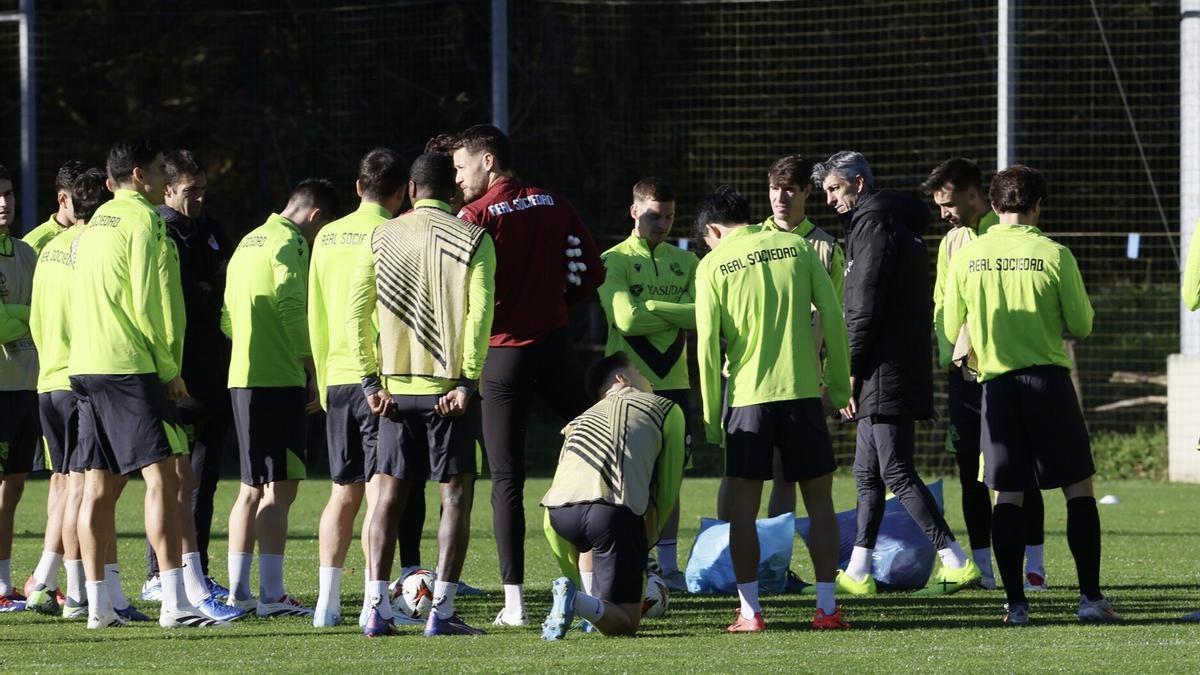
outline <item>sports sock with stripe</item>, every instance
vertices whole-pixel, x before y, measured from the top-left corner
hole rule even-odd
[[[58,573],[63,561],[63,556],[55,552],[44,550],[37,566],[33,574],[36,581],[44,585],[50,590],[56,590],[58,587]]]
[[[115,610],[123,610],[129,607],[129,602],[124,593],[121,581],[119,563],[110,563],[105,565],[105,581],[112,608]]]
[[[455,599],[458,589],[458,583],[445,582],[439,580],[434,582],[434,591],[432,604],[432,608],[438,619],[448,619],[454,615],[455,611]]]

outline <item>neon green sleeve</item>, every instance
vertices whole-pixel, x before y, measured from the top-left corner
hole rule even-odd
[[[347,313],[347,332],[354,358],[362,373],[371,376],[380,373],[375,345],[376,332],[373,327],[377,302],[377,292],[373,253],[370,246],[360,246],[353,267],[349,271],[350,277]]]
[[[152,223],[135,223],[130,228],[129,258],[130,284],[131,289],[142,289],[142,311],[135,311],[133,319],[139,330],[148,342],[158,375],[162,382],[169,382],[179,375],[179,366],[172,353],[169,331],[164,316],[163,284],[160,275],[160,264],[163,244],[156,238]]]
[[[29,320],[30,316],[30,307],[26,305],[6,304],[0,302],[0,344],[19,339],[30,334]]]
[[[622,335],[631,336],[642,336],[665,331],[675,328],[672,324],[648,311],[643,303],[632,296],[629,290],[628,276],[623,256],[614,254],[606,256],[605,261],[606,273],[604,282],[598,289],[599,298],[611,325],[615,325]]]
[[[847,331],[842,315],[842,307],[835,294],[833,280],[825,270],[815,249],[808,247],[808,252],[812,294],[812,301],[821,317],[820,323],[826,358],[823,377],[831,404],[838,409],[845,407],[851,395],[849,364],[849,351]]]
[[[1200,309],[1200,226],[1192,235],[1181,286],[1181,293],[1184,304],[1192,311]]]
[[[578,568],[579,551],[570,543],[561,537],[552,527],[549,513],[549,509],[544,509],[543,530],[549,544],[553,556],[563,576],[570,578],[575,583],[577,588],[581,588],[581,580]]]
[[[701,382],[701,389],[706,441],[723,446],[724,442],[721,415],[722,403],[720,337],[720,305],[715,290],[703,264],[697,271],[696,286],[696,304],[697,357]]]
[[[321,246],[318,242],[313,249],[313,261],[308,288],[308,305],[307,320],[309,339],[313,359],[319,397],[322,408],[326,408],[327,357],[329,353],[328,318],[323,296],[322,279],[320,260],[322,253]]]
[[[648,300],[644,303],[644,308],[655,316],[664,320],[676,327],[682,329],[694,330],[696,326],[695,315],[695,302],[676,302]]]
[[[468,286],[468,304],[464,338],[463,369],[462,377],[478,382],[480,378],[487,354],[494,314],[495,303],[494,298],[495,286],[496,254],[492,237],[485,233],[470,263]]]
[[[934,330],[938,345],[938,362],[941,367],[949,367],[953,355],[954,343],[957,339],[957,332],[954,340],[947,339],[944,327],[943,316],[947,282],[949,273],[949,259],[947,239],[943,238],[939,246],[936,265],[936,274],[933,292],[933,308]]]
[[[1071,252],[1064,247],[1060,261],[1059,295],[1066,327],[1069,333],[1076,338],[1085,338],[1092,333],[1094,311],[1089,299],[1075,258]]]
[[[829,270],[829,276],[833,285],[835,296],[840,306],[844,312],[845,258],[844,250],[841,245],[835,242]]]
[[[160,256],[160,279],[164,303],[163,314],[166,340],[171,346],[172,354],[177,365],[182,368],[187,313],[183,294],[178,250],[174,241],[169,236],[163,238]]]
[[[300,249],[286,242],[277,252],[273,262],[275,275],[276,297],[276,308],[282,329],[294,357],[300,359],[311,356],[306,313],[307,298],[305,261],[300,254]]]
[[[656,479],[651,492],[651,503],[655,513],[654,532],[660,532],[672,512],[679,495],[684,465],[686,425],[682,410],[675,404],[666,418],[663,429],[663,447],[658,457],[655,472]]]
[[[939,328],[940,332],[938,336],[939,342],[943,340],[949,341],[952,335],[956,341],[966,317],[966,306],[962,293],[963,273],[961,264],[948,266],[946,285],[946,293],[943,297],[943,306],[941,316],[941,326],[935,319],[935,327]]]

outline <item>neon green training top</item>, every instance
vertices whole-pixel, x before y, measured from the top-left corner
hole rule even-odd
[[[39,393],[70,390],[68,367],[70,356],[70,341],[69,324],[72,308],[70,293],[75,241],[85,226],[77,226],[68,229],[44,245],[39,256],[33,279],[33,301],[30,318],[30,330],[38,352],[40,366],[37,389]]]
[[[310,355],[306,311],[309,246],[298,227],[286,218],[273,212],[266,222],[243,237],[229,262],[221,319],[222,331],[233,340],[228,385],[232,388],[267,387],[305,387],[307,376],[302,361]]]
[[[1193,232],[1181,285],[1181,293],[1184,304],[1192,311],[1200,309],[1200,225],[1198,225],[1197,230]]]
[[[325,226],[313,244],[308,291],[308,328],[321,406],[326,407],[326,387],[340,385],[360,385],[364,375],[355,356],[354,348],[346,328],[352,275],[361,248],[370,251],[372,231],[393,215],[377,203],[363,201],[354,212]]]
[[[450,215],[450,205],[436,199],[418,200],[412,210],[374,228],[370,246],[358,248],[350,286],[345,328],[360,370],[394,395],[443,395],[461,384],[476,389],[488,351],[495,306],[496,251],[491,236],[473,224]]]
[[[945,288],[948,282],[950,260],[959,249],[986,233],[992,225],[998,224],[999,218],[993,210],[989,210],[981,218],[976,228],[961,226],[953,228],[947,232],[940,243],[936,265],[936,276],[933,294],[934,310],[934,330],[938,345],[939,366],[949,367],[957,346],[963,349],[969,349],[969,339],[964,339],[963,335],[953,342],[945,337],[944,322]]]
[[[740,407],[770,402],[820,397],[822,380],[810,326],[811,307],[815,305],[820,315],[838,319],[821,321],[827,357],[824,378],[832,405],[844,408],[850,396],[849,351],[846,328],[831,280],[813,247],[790,233],[743,226],[729,230],[716,249],[702,260],[697,271],[696,307],[699,367],[707,441],[714,443],[723,442],[720,338],[727,339],[729,406]]]
[[[32,246],[35,252],[40,254],[41,250],[53,239],[64,232],[69,228],[60,224],[56,218],[56,214],[51,214],[47,220],[33,229],[22,237],[22,240]]]
[[[1083,339],[1091,333],[1094,314],[1075,259],[1069,249],[1045,236],[1037,227],[997,224],[990,228],[988,234],[963,247],[950,263],[950,282],[945,298],[944,337],[957,336],[965,320],[978,361],[979,381],[983,382],[1011,371],[1038,365],[1056,365],[1071,369],[1071,364],[1063,345],[1064,333]]]
[[[597,291],[608,322],[608,333],[605,355],[624,350],[639,372],[649,380],[655,391],[689,389],[686,330],[695,328],[694,296],[695,272],[700,260],[692,253],[665,242],[651,250],[646,240],[634,234],[601,255],[606,269],[605,281]]]
[[[71,344],[68,372],[73,375],[133,374],[156,373],[162,382],[169,382],[181,372],[164,312],[163,284],[160,275],[160,258],[163,254],[165,226],[150,202],[142,194],[126,189],[117,189],[112,200],[101,205],[74,241],[74,267],[71,276],[69,333]]]

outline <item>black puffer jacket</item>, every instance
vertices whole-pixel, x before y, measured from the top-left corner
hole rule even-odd
[[[930,218],[928,209],[915,197],[891,191],[877,191],[863,196],[846,222],[846,245],[845,312],[850,348],[851,372],[857,382],[855,393],[859,418],[874,415],[892,415],[923,419],[933,417],[931,344],[932,306],[927,252],[922,234]]]

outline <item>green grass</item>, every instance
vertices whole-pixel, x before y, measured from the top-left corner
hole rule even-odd
[[[246,620],[225,631],[164,631],[155,626],[138,626],[96,634],[81,625],[29,613],[0,615],[0,670],[114,670],[229,671],[242,668],[276,671],[373,672],[413,666],[441,671],[656,671],[660,672],[863,671],[1131,671],[1184,672],[1200,670],[1200,627],[1175,622],[1176,617],[1200,604],[1195,575],[1199,486],[1130,481],[1099,483],[1098,494],[1115,493],[1122,503],[1100,507],[1105,539],[1103,577],[1106,590],[1127,621],[1114,626],[1081,626],[1074,621],[1074,570],[1065,541],[1065,508],[1059,494],[1047,493],[1047,567],[1052,591],[1032,596],[1034,626],[1011,630],[1000,626],[1002,592],[970,591],[946,598],[920,599],[903,593],[842,601],[854,629],[846,633],[814,633],[805,628],[813,610],[810,598],[766,596],[767,634],[734,636],[721,633],[735,605],[733,598],[675,596],[666,618],[645,623],[639,637],[618,639],[571,633],[562,643],[542,644],[534,627],[491,630],[490,622],[501,605],[486,481],[478,486],[473,539],[464,578],[491,591],[486,597],[460,599],[459,610],[467,621],[489,628],[486,637],[425,640],[409,628],[401,638],[365,640],[353,625],[318,632],[301,619]],[[316,596],[316,522],[328,490],[324,481],[306,483],[293,512],[287,569],[289,591],[310,604]],[[548,483],[532,479],[528,486],[527,590],[532,620],[541,621],[555,568],[540,532],[541,515],[535,504]],[[46,482],[30,483],[17,519],[14,576],[20,585],[38,559]],[[120,504],[120,551],[127,593],[135,598],[144,564],[140,508],[141,484],[134,482]],[[710,479],[686,480],[681,558],[689,548],[700,516],[711,513],[717,481]],[[356,546],[347,564],[343,603],[352,620],[361,598],[362,558]],[[957,484],[947,480],[946,497],[951,525],[963,532]],[[835,489],[839,509],[851,508],[854,496],[853,479],[839,476]],[[237,486],[229,481],[218,492],[218,514],[225,514]],[[214,571],[224,579],[225,542],[213,542]],[[798,545],[794,568],[811,580],[807,557]],[[432,520],[438,509],[431,505],[424,552],[433,555]]]

